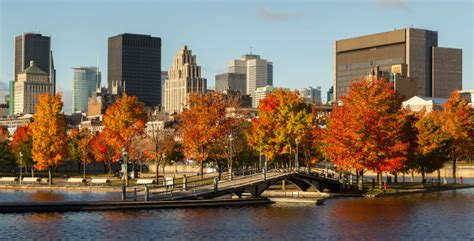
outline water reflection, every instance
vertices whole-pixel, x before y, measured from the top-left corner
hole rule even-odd
[[[35,191],[30,197],[31,201],[45,202],[50,201],[48,202],[55,201],[64,201],[65,199],[65,195],[62,193],[55,192],[49,191]]]
[[[126,240],[143,239],[176,240],[314,240],[322,239],[339,240],[384,240],[388,239],[405,240],[474,240],[474,189],[461,190],[408,196],[381,198],[355,198],[326,200],[325,206],[282,204],[263,206],[175,209],[129,211],[83,212],[36,214],[0,214],[0,232],[3,239],[46,239]],[[65,199],[70,199],[69,195],[63,193]]]

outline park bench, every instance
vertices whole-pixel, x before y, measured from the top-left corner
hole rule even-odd
[[[0,182],[17,182],[18,180],[18,178],[16,177],[0,177]]]
[[[83,184],[87,182],[86,179],[82,178],[68,178],[67,181],[67,183],[79,184]]]
[[[43,178],[37,177],[24,177],[22,181],[22,183],[40,183],[42,179]]]
[[[91,180],[91,184],[110,184],[110,180],[105,178],[94,178]]]
[[[137,180],[136,184],[139,185],[155,184],[156,183],[154,179],[137,179]]]

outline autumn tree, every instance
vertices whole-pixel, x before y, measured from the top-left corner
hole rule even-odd
[[[452,162],[454,183],[456,183],[456,167],[457,161],[467,158],[474,155],[474,111],[468,103],[466,98],[462,96],[458,91],[454,91],[444,106],[444,109],[441,115],[441,119],[443,122],[442,129],[446,131],[452,140],[452,144],[449,150],[449,155]]]
[[[107,109],[103,119],[104,128],[103,132],[107,143],[114,148],[116,154],[115,158],[119,158],[122,150],[123,149],[130,151],[130,147],[133,137],[143,134],[143,132],[146,120],[146,114],[144,111],[144,104],[138,101],[137,97],[124,94],[121,99],[120,97],[115,103]],[[127,187],[129,184],[128,172],[125,175],[125,180]],[[129,163],[123,162],[127,165]]]
[[[15,157],[10,148],[9,144],[7,140],[2,140],[4,141],[0,141],[0,164],[11,166],[15,163]]]
[[[92,135],[88,132],[86,131],[81,134],[78,144],[77,149],[79,153],[80,162],[83,166],[83,178],[85,178],[86,174],[86,165],[92,163],[94,159],[94,156],[91,150],[92,150],[91,145]]]
[[[179,131],[181,135],[185,155],[193,157],[200,165],[200,173],[203,174],[204,163],[212,154],[212,146],[220,142],[230,134],[230,130],[233,122],[233,118],[226,118],[226,108],[229,106],[222,94],[216,92],[206,93],[194,93],[189,96],[187,100],[187,107],[179,116]]]
[[[425,180],[425,173],[430,173],[438,170],[438,179],[440,179],[440,174],[439,170],[449,159],[448,152],[451,142],[450,136],[443,130],[439,115],[436,111],[427,113],[423,111],[419,113],[419,118],[415,125],[417,136],[416,140],[417,148],[416,154],[414,157],[412,167],[422,174],[422,180]]]
[[[400,131],[403,125],[403,121],[399,116],[399,111],[401,107],[401,98],[394,89],[392,83],[388,82],[383,79],[364,78],[359,81],[354,81],[351,85],[350,89],[346,96],[342,97],[342,105],[335,105],[330,117],[328,125],[328,132],[325,141],[325,153],[333,162],[339,166],[348,170],[356,170],[357,176],[362,177],[366,169],[373,171],[378,173],[378,179],[379,187],[381,187],[381,172],[391,172],[395,170],[401,170],[406,159],[406,152],[408,147],[408,143],[403,143]],[[359,178],[359,188],[362,189],[362,179]]]
[[[17,128],[13,135],[11,146],[12,151],[14,154],[18,163],[27,171],[30,166],[32,178],[34,175],[34,171],[33,166],[34,164],[32,156],[32,140],[31,131],[29,126],[23,126]]]
[[[9,137],[9,133],[6,127],[2,126],[0,128],[0,163],[6,165],[10,165],[14,164],[15,160],[14,154],[13,153],[10,147],[10,143],[8,137]]]
[[[298,92],[294,92],[282,90],[276,90],[259,102],[259,117],[252,119],[251,128],[247,135],[249,143],[253,148],[266,156],[270,161],[275,160],[275,157],[289,154],[291,150],[295,150],[296,143],[308,143],[309,139],[303,138],[314,138],[309,133],[313,131],[316,117],[313,106],[307,103],[299,96]],[[283,164],[289,165],[292,158],[291,156],[287,163]],[[309,145],[306,149],[309,150]]]
[[[151,147],[151,140],[145,135],[138,135],[133,137],[130,146],[129,154],[129,158],[132,162],[134,167],[138,162],[140,173],[141,174],[142,173],[143,161],[145,161],[149,160],[147,154],[147,149],[148,151]],[[135,168],[132,169],[135,170]]]
[[[84,134],[85,133],[80,131],[76,128],[73,128],[68,135],[68,155],[70,160],[78,164],[79,170],[80,172],[81,160],[81,151],[79,147],[79,143],[82,138]]]
[[[91,136],[91,140],[89,142],[89,150],[92,156],[95,161],[104,163],[104,164],[107,168],[109,174],[112,174],[112,166],[111,168],[112,162],[118,161],[117,157],[116,159],[112,158],[115,156],[114,149],[106,142],[103,131],[99,133],[95,133],[95,134]]]
[[[67,145],[66,122],[64,115],[61,112],[63,105],[60,94],[53,95],[47,94],[42,94],[38,96],[39,103],[36,106],[36,113],[34,116],[34,120],[31,124],[32,140],[33,140],[32,151],[33,158],[36,162],[35,168],[42,170],[48,169],[49,185],[52,185],[52,175],[51,171],[52,167],[60,165],[63,161],[67,154]]]

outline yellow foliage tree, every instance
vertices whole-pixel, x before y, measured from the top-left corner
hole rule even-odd
[[[49,94],[42,94],[38,96],[39,103],[36,106],[36,113],[34,116],[34,120],[31,124],[32,140],[33,140],[32,149],[33,158],[36,162],[35,168],[42,170],[48,169],[49,185],[52,185],[52,178],[51,171],[52,167],[60,165],[63,161],[67,154],[67,144],[66,121],[64,116],[61,112],[63,105],[60,93],[54,96]]]

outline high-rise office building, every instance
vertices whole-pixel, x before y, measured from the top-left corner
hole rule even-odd
[[[325,102],[329,104],[334,101],[334,86],[331,86],[329,90],[327,92],[327,102]]]
[[[207,80],[201,77],[201,67],[197,64],[195,55],[193,55],[191,49],[190,51],[186,45],[174,55],[173,63],[168,72],[168,78],[165,82],[165,110],[170,113],[175,112],[181,112],[186,104],[186,99],[189,93],[198,92],[205,93],[207,88]]]
[[[168,71],[161,71],[161,100],[162,106],[164,109],[164,105],[165,101],[164,102],[165,97],[164,92],[165,94],[164,86],[165,88],[165,80],[169,79],[168,78]]]
[[[55,94],[56,90],[56,71],[54,67],[53,55],[51,48],[51,36],[44,36],[38,33],[25,33],[15,37],[14,62],[14,80],[17,81],[18,75],[25,69],[30,66],[30,61],[34,61],[37,68],[41,69],[43,71],[48,74],[48,80],[52,85],[51,93]]]
[[[30,66],[22,71],[17,75],[17,79],[14,86],[14,115],[31,114],[35,114],[35,107],[38,102],[38,95],[46,93],[51,93],[52,87],[52,83],[49,82],[49,77],[48,73],[35,66],[35,61],[30,61]]]
[[[101,74],[97,67],[76,67],[78,68],[73,68],[74,72],[73,83],[73,112],[78,112],[87,113],[88,105],[88,100],[96,91],[100,87],[101,81]]]
[[[255,90],[252,95],[252,108],[258,108],[259,104],[260,101],[266,98],[266,96],[274,91],[279,89],[287,91],[291,91],[290,90],[289,88],[281,88],[273,87],[272,85],[268,85],[266,86],[260,87]]]
[[[14,90],[15,82],[16,81],[12,80],[10,81],[9,82],[9,112],[9,116],[13,116],[14,114]]]
[[[311,87],[304,88],[300,90],[300,96],[305,99],[311,102],[312,103],[322,103],[321,100],[321,86],[316,86],[318,87],[314,88],[310,86]]]
[[[157,37],[153,37],[149,35],[142,35],[125,33],[112,37],[108,39],[108,87],[112,86],[112,82],[117,81],[122,82],[125,88],[125,93],[136,97],[147,106],[153,107],[161,105],[161,39]]]
[[[256,88],[263,87],[269,85],[273,85],[273,63],[267,60],[261,58],[259,55],[248,54],[242,56],[240,60],[232,60],[229,62],[228,71],[229,73],[242,74],[246,74],[246,91],[242,94],[247,94],[252,95]]]
[[[226,90],[231,90],[238,91],[243,95],[247,94],[246,93],[246,74],[236,73],[223,73],[225,74],[220,74],[215,76],[215,90],[221,92],[225,91]]]
[[[440,98],[447,98],[453,90],[462,88],[462,49],[438,48],[438,33],[434,31],[410,28],[391,31],[336,41],[334,48],[334,101],[346,94],[349,89],[351,82],[367,75],[375,69],[379,72],[383,72],[393,75],[398,75],[398,86],[397,90],[411,94],[413,88],[411,84],[402,82],[415,82],[416,95]],[[409,99],[412,96],[404,96]]]

